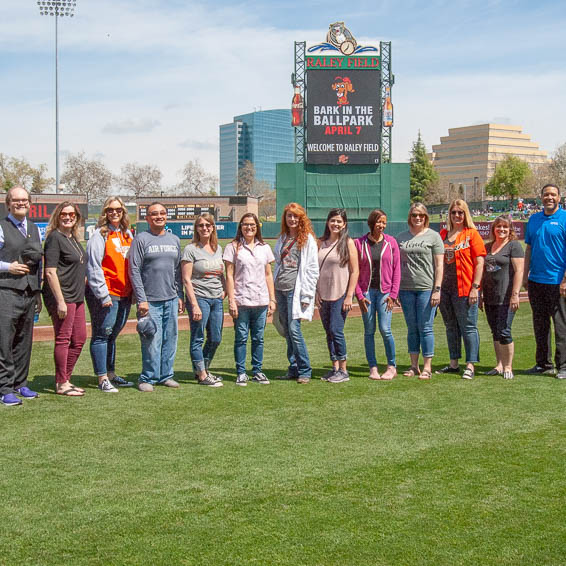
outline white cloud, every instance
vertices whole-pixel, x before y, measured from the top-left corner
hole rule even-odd
[[[219,144],[217,143],[203,141],[197,140],[187,139],[177,145],[183,148],[189,149],[200,150],[205,151],[218,150]]]
[[[311,29],[293,29],[283,3],[217,5],[212,3],[147,0],[103,0],[78,3],[76,17],[60,23],[60,106],[61,146],[73,153],[84,150],[89,155],[102,154],[107,165],[115,172],[130,161],[159,165],[167,185],[177,182],[178,172],[188,160],[198,158],[208,171],[218,173],[218,126],[254,109],[289,108],[292,95],[290,76],[294,66],[293,41],[323,40],[329,23],[338,19],[323,2],[303,5]],[[360,0],[345,23],[364,45],[380,40],[372,36],[379,22],[388,21],[383,30],[393,41],[393,70],[397,78],[393,93],[396,123],[393,132],[393,155],[395,161],[405,161],[419,128],[429,149],[451,128],[502,117],[517,124],[548,152],[565,141],[566,121],[561,93],[566,89],[566,74],[553,61],[563,55],[564,36],[560,30],[564,20],[547,7],[537,7],[537,16],[521,27],[516,12],[505,15],[513,25],[506,26],[500,15],[508,2],[490,2],[484,6],[438,0],[429,3],[381,1],[377,10],[374,2]],[[0,91],[0,108],[3,131],[11,133],[1,152],[28,157],[34,163],[46,162],[54,171],[53,19],[40,17],[34,2],[4,2],[0,4],[0,20],[7,22],[0,39],[4,75],[9,77],[11,87]],[[536,72],[527,70],[537,64]]]
[[[139,119],[128,119],[117,122],[112,122],[105,125],[102,129],[102,133],[113,134],[145,133],[150,132],[162,125],[160,121],[149,118],[141,118]]]

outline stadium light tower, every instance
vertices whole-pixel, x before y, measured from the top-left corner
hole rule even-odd
[[[41,16],[45,15],[54,16],[55,22],[55,110],[56,132],[56,193],[59,193],[59,181],[60,177],[59,164],[59,115],[58,92],[58,17],[74,17],[74,11],[76,7],[76,0],[38,0],[37,3]]]

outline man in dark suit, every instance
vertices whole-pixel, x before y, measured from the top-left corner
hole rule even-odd
[[[29,370],[32,346],[34,315],[35,311],[41,309],[40,280],[40,269],[42,254],[41,239],[38,227],[26,217],[30,208],[30,196],[27,190],[19,185],[9,190],[6,197],[7,216],[0,221],[0,403],[7,406],[22,405],[22,399],[38,398],[38,394],[27,387],[27,378]]]

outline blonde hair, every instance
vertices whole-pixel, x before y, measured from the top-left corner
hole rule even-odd
[[[124,202],[119,196],[109,196],[104,202],[97,224],[97,228],[100,228],[100,233],[105,239],[109,230],[108,228],[109,222],[107,215],[107,209],[112,202],[119,202],[123,212],[120,221],[120,229],[125,234],[129,228],[130,225],[128,212]]]
[[[453,208],[457,206],[464,211],[464,224],[466,228],[476,229],[476,227],[471,216],[468,205],[464,200],[460,199],[456,199],[451,202],[448,212],[447,225],[448,231],[453,229],[451,214]]]
[[[216,252],[218,245],[218,240],[215,222],[214,216],[209,213],[202,213],[196,217],[193,227],[193,236],[192,243],[200,243],[200,236],[196,228],[198,223],[201,219],[205,220],[212,225],[212,230],[209,239],[209,243],[213,251]]]
[[[413,203],[410,207],[408,213],[408,217],[407,221],[409,226],[412,226],[411,216],[414,211],[422,212],[425,216],[425,228],[429,228],[430,221],[428,211],[425,205],[421,203]]]

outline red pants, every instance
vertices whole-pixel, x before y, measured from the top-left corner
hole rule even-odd
[[[79,303],[67,303],[67,316],[63,319],[58,318],[55,306],[54,311],[50,311],[55,333],[55,339],[54,356],[56,372],[55,373],[56,383],[63,383],[69,381],[77,361],[80,355],[87,336],[84,302]]]

